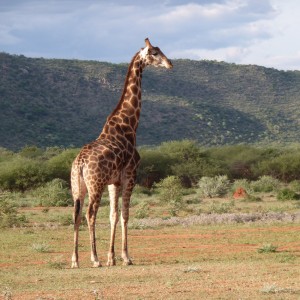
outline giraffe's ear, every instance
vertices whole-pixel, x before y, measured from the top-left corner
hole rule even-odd
[[[151,48],[152,46],[148,38],[146,38],[145,41],[146,47]]]

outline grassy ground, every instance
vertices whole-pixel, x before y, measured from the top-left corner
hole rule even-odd
[[[140,208],[136,204],[131,210],[131,224],[129,232],[129,251],[135,265],[123,267],[119,256],[115,267],[90,268],[90,249],[87,228],[83,225],[80,233],[80,269],[69,269],[73,243],[73,230],[70,218],[73,208],[42,208],[26,207],[21,209],[29,221],[24,228],[3,229],[0,233],[0,296],[4,299],[204,299],[300,299],[300,246],[299,237],[300,229],[299,218],[276,219],[266,218],[262,220],[225,222],[224,217],[230,214],[280,213],[295,214],[299,208],[298,201],[278,202],[271,194],[262,196],[262,201],[252,203],[228,199],[200,199],[195,195],[186,196],[187,206],[174,224],[164,224],[170,219],[168,208],[159,206],[153,196],[143,198],[149,205],[149,216],[147,226],[132,226],[146,220],[133,218]],[[109,237],[108,207],[102,207],[98,219],[97,230],[99,256],[105,266]],[[211,222],[179,222],[193,217],[211,219]],[[116,254],[120,253],[120,228],[117,229]],[[223,217],[219,223],[216,216]]]

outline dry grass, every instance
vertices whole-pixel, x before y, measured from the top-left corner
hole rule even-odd
[[[73,243],[73,227],[64,221],[72,212],[72,208],[51,208],[46,212],[41,208],[28,208],[21,210],[29,220],[26,228],[5,229],[0,232],[0,299],[89,299],[259,299],[298,299],[300,295],[299,269],[300,257],[299,234],[300,230],[299,215],[293,210],[285,212],[258,212],[254,210],[248,213],[242,211],[223,214],[217,213],[203,213],[191,216],[185,213],[180,217],[172,218],[164,213],[166,208],[152,205],[149,212],[152,219],[131,219],[132,224],[129,233],[129,251],[135,265],[124,268],[118,256],[116,267],[93,269],[89,261],[90,253],[88,232],[85,225],[80,231],[79,249],[81,268],[76,270],[69,269]],[[104,265],[109,242],[108,211],[106,207],[101,207],[97,229],[99,255]],[[270,243],[277,247],[275,252],[260,252],[257,250]],[[120,253],[120,228],[117,229],[116,253]],[[32,245],[47,245],[47,251],[36,251]],[[234,210],[239,205],[250,205],[240,202],[234,206]],[[214,199],[221,203],[229,200],[223,199]],[[130,211],[134,217],[136,206]],[[265,202],[253,205],[271,205]],[[209,207],[209,203],[205,203],[203,207]]]
[[[97,269],[90,268],[88,234],[86,228],[80,232],[80,254],[81,268],[77,270],[69,269],[72,244],[72,229],[67,227],[59,227],[55,229],[35,228],[32,233],[26,233],[26,229],[7,230],[1,233],[1,252],[0,277],[2,294],[11,294],[13,299],[200,299],[205,297],[211,299],[237,299],[244,295],[242,299],[268,299],[265,286],[276,283],[277,288],[275,296],[281,296],[285,299],[297,299],[300,294],[299,275],[300,248],[298,237],[300,229],[299,225],[289,224],[253,226],[237,224],[238,225],[194,226],[187,227],[177,226],[160,229],[131,230],[129,235],[130,251],[135,265],[130,267],[122,267],[119,259],[116,267],[109,268],[105,267]],[[100,256],[105,264],[109,232],[106,225],[98,227],[98,236],[103,237],[99,242]],[[31,250],[32,240],[44,240],[46,233],[53,252],[41,253]],[[257,249],[267,242],[272,242],[278,247],[276,253],[258,253]],[[116,249],[120,252],[120,232],[118,231]]]

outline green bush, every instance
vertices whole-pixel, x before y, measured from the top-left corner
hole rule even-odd
[[[6,149],[2,147],[0,147],[0,164],[3,161],[7,161],[11,159],[12,158],[14,154],[13,152]]]
[[[32,196],[39,198],[39,205],[48,207],[51,206],[72,206],[73,204],[72,198],[68,186],[67,182],[61,179],[55,179],[50,182],[46,183],[45,185],[40,187],[36,189],[31,192]]]
[[[273,176],[268,176],[264,175],[266,176],[262,176],[256,181],[251,182],[251,186],[254,192],[271,192],[278,189],[280,186],[280,182],[279,180],[272,177]]]
[[[32,250],[37,251],[35,252],[46,253],[50,252],[50,248],[49,244],[45,243],[47,242],[43,242],[41,243],[36,243],[32,244]]]
[[[16,205],[10,202],[4,197],[0,197],[0,228],[18,227],[23,225],[23,224],[27,222],[26,218],[25,216],[18,213]]]
[[[257,172],[275,177],[281,180],[281,181],[288,182],[293,180],[300,179],[300,154],[298,149],[294,150],[287,149],[282,153],[275,157],[271,157],[270,159],[266,159],[258,164],[257,168]]]
[[[160,151],[170,157],[171,161],[171,175],[174,175],[180,178],[182,183],[186,187],[190,187],[194,184],[203,176],[213,176],[221,172],[220,164],[216,161],[210,157],[208,151],[203,151],[197,143],[196,141],[190,140],[184,140],[180,141],[176,141],[166,142],[162,143],[159,147]]]
[[[235,207],[235,203],[233,199],[232,201],[231,201],[227,203],[218,203],[215,201],[213,201],[213,202],[209,208],[209,212],[211,213],[215,213],[220,214],[227,213],[231,212],[234,207]]]
[[[168,176],[168,177],[160,181],[157,185],[157,186],[159,190],[159,197],[162,203],[166,203],[170,205],[170,211],[171,215],[177,215],[177,214],[180,210],[184,208],[185,204],[183,201],[183,186],[182,188],[181,182],[179,178],[175,176]]]
[[[155,182],[159,182],[163,178],[167,176],[171,173],[170,167],[171,161],[170,157],[156,148],[143,148],[139,150],[141,158],[141,162],[139,168],[138,167],[137,181],[139,185],[144,186],[148,188],[151,188]]]
[[[245,198],[242,200],[245,202],[262,202],[263,200],[259,197],[249,194],[247,194]]]
[[[68,214],[70,215],[64,215],[59,217],[59,220],[58,220],[61,225],[66,226],[73,225],[74,223],[72,215]]]
[[[258,251],[256,252],[261,253],[274,253],[276,252],[278,247],[272,244],[265,244],[256,250]]]
[[[256,164],[264,159],[264,157],[272,155],[272,151],[268,149],[260,149],[260,148],[247,145],[232,145],[226,146],[213,148],[209,150],[211,157],[218,161],[222,166],[223,170],[222,174],[226,174],[229,178],[234,179],[240,179],[245,178],[251,180],[255,178]]]
[[[288,188],[284,188],[284,189],[279,190],[277,194],[277,200],[282,201],[294,200],[298,200],[299,198],[299,194],[298,194],[292,190]]]
[[[138,195],[143,194],[141,195],[146,195],[150,196],[151,194],[151,190],[149,188],[136,184],[138,185],[135,185],[133,192],[133,193]]]
[[[135,213],[135,218],[140,219],[146,218],[149,217],[149,206],[147,202],[142,202],[138,207]]]
[[[238,179],[236,180],[235,180],[231,186],[231,191],[234,193],[238,188],[242,188],[249,194],[250,194],[254,191],[253,190],[251,186],[251,182],[250,182],[246,179]]]
[[[67,149],[55,156],[48,160],[47,165],[47,171],[50,179],[60,178],[67,182],[69,182],[72,163],[75,158],[79,152],[78,149]]]
[[[31,158],[29,159],[34,159],[42,156],[43,152],[43,150],[35,146],[26,146],[19,151],[19,155],[22,157]]]
[[[47,173],[43,163],[30,159],[18,156],[17,156],[12,159],[1,163],[0,166],[0,188],[4,190],[17,191],[24,191],[33,188],[42,184],[47,181]]]
[[[290,182],[289,187],[296,192],[300,192],[300,181],[298,180],[292,180],[294,181]]]
[[[227,176],[225,175],[218,175],[220,176],[210,177],[202,177],[198,183],[200,194],[205,197],[211,197],[209,198],[215,197],[219,197],[225,195],[228,191],[230,184],[230,183]]]

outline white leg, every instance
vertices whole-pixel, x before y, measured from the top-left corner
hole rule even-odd
[[[121,216],[122,236],[122,253],[123,265],[132,265],[132,262],[129,256],[128,251],[128,242],[127,237],[128,229],[129,211],[130,199],[134,185],[132,184],[133,185],[128,185],[126,189],[123,191],[122,198],[122,212]]]
[[[120,187],[116,185],[113,184],[108,186],[109,195],[110,199],[110,219],[111,229],[110,244],[109,248],[107,266],[113,266],[116,264],[115,257],[114,245],[115,241],[116,226],[118,222],[119,218],[118,209],[118,202],[120,190]]]

